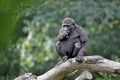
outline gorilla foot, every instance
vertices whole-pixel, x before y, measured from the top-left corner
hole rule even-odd
[[[66,62],[68,60],[68,56],[63,56],[65,57],[62,57],[63,62]]]

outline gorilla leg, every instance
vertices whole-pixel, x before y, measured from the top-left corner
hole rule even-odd
[[[77,55],[81,47],[81,44],[79,43],[75,43],[74,45],[74,49],[72,53],[72,57],[78,56]]]
[[[56,41],[56,49],[58,53],[61,57],[63,61],[63,62],[67,61],[68,57],[61,47],[59,40],[57,43]]]

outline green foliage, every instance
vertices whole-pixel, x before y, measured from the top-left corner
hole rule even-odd
[[[120,30],[120,1],[118,0],[74,0],[76,1],[70,0],[37,0],[35,1],[31,0],[25,1],[17,0],[19,1],[12,0],[8,0],[10,1],[2,1],[3,5],[0,5],[0,9],[2,16],[0,16],[0,22],[1,22],[0,26],[4,26],[6,27],[2,27],[0,31],[0,35],[2,35],[0,43],[0,75],[1,75],[0,79],[4,80],[5,78],[2,76],[7,76],[7,77],[11,76],[16,76],[23,73],[27,72],[31,72],[38,75],[42,74],[47,71],[55,65],[60,59],[58,55],[55,50],[55,40],[59,30],[60,29],[62,20],[66,17],[70,17],[74,19],[78,25],[80,25],[85,28],[89,36],[90,40],[90,46],[88,51],[86,55],[100,55],[106,58],[117,61],[120,61],[120,40],[119,42],[120,36],[119,34]],[[107,74],[103,73],[93,72],[95,80],[119,80],[120,77],[116,75]],[[7,4],[8,8],[5,8]]]

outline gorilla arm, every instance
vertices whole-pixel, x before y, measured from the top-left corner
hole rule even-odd
[[[89,40],[87,35],[85,31],[82,27],[79,27],[79,30],[78,28],[80,36],[81,48],[79,51],[77,56],[76,57],[76,61],[81,62],[83,61],[83,56],[87,49],[89,44]]]

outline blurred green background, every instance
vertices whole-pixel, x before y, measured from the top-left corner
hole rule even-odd
[[[56,37],[61,26],[61,24],[62,20],[66,17],[70,17],[74,19],[78,25],[80,25],[85,28],[87,32],[90,39],[90,46],[86,55],[100,55],[106,58],[116,61],[120,62],[120,0],[0,0],[0,80],[12,80],[17,76],[26,72],[32,72],[33,74],[40,75],[44,73],[53,67],[61,60],[55,50],[55,43]],[[94,80],[119,80],[120,76],[114,74],[110,74],[99,72],[94,71],[90,70],[94,76]]]

